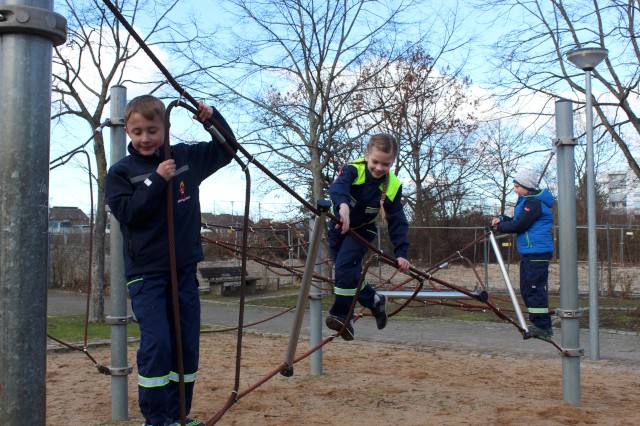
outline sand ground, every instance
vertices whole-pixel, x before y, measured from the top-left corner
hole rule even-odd
[[[547,357],[495,355],[456,349],[434,349],[427,346],[400,346],[368,341],[345,342],[338,338],[323,348],[323,375],[311,375],[309,357],[297,363],[292,378],[277,374],[241,399],[224,414],[219,425],[452,425],[640,425],[640,372],[637,368],[604,361],[582,360],[581,368],[580,406],[563,402],[562,387],[562,358],[556,355]],[[137,407],[136,368],[129,379],[129,421],[111,422],[111,378],[100,374],[87,357],[77,352],[49,352],[47,359],[47,425],[140,425],[143,420]],[[234,387],[237,336],[233,333],[202,335],[201,366],[191,416],[207,422],[223,407]],[[245,333],[243,343],[239,394],[263,379],[283,363],[289,339],[285,336]],[[103,347],[89,350],[97,361],[109,364],[110,348]],[[301,340],[297,354],[308,350],[309,342]],[[134,343],[129,350],[128,360],[134,362],[136,347]]]

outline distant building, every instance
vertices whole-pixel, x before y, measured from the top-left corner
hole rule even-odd
[[[200,213],[200,218],[203,224],[208,225],[236,226],[241,226],[244,221],[244,216],[234,215],[224,213],[222,214],[204,213]],[[249,219],[249,225],[253,225],[253,221]]]
[[[89,225],[90,223],[89,217],[81,210],[77,207],[63,207],[57,206],[49,208],[49,222],[70,222],[72,226],[76,226]]]
[[[636,176],[631,170],[627,172],[619,172],[609,173],[606,184],[607,202],[607,208],[611,214],[624,215],[640,215],[640,182]]]
[[[212,232],[222,232],[230,227],[235,228],[239,228],[243,227],[244,221],[244,217],[239,215],[223,214],[201,213],[201,223],[203,226],[203,231],[206,230],[207,226],[213,226]],[[249,218],[248,225],[253,227],[254,222]]]

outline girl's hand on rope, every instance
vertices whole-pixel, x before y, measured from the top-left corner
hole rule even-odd
[[[401,257],[398,257],[397,259],[398,269],[402,271],[404,271],[410,268],[410,266],[411,266],[409,261]]]
[[[345,235],[344,234],[348,232],[350,225],[350,208],[348,204],[342,203],[339,208],[339,213],[342,224],[336,224],[335,229],[342,228],[341,234]]]
[[[203,123],[210,118],[213,114],[213,108],[205,105],[201,100],[198,104],[198,114],[196,115],[194,114],[193,118],[198,120]]]
[[[173,159],[169,159],[160,163],[157,168],[156,172],[163,177],[166,181],[170,181],[175,174],[176,168],[175,162]]]

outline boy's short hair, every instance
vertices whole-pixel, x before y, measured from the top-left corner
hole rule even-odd
[[[164,120],[165,112],[166,111],[164,103],[157,98],[151,95],[142,95],[131,100],[125,107],[125,125],[132,114],[136,112],[140,114],[148,120],[153,120],[157,118]]]

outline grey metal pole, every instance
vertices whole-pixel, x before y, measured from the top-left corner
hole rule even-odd
[[[624,266],[624,239],[623,230],[621,227],[620,231],[619,246],[619,262],[620,266]]]
[[[48,204],[52,63],[52,46],[62,44],[66,39],[66,19],[53,12],[53,0],[14,0],[12,5],[0,4],[0,136],[0,242],[0,387],[0,420],[3,424],[26,423],[43,426],[46,422],[46,350],[48,245]]]
[[[489,235],[489,239],[504,279],[516,316],[521,327],[528,333],[529,330],[523,315],[516,295],[502,257],[500,252],[500,248],[496,241],[494,233],[490,231]]]
[[[489,243],[487,239],[485,238],[483,242],[484,267],[485,277],[485,287],[488,291],[490,287],[489,278],[488,266],[489,262]]]
[[[607,289],[611,289],[612,279],[611,271],[612,267],[612,261],[611,250],[610,243],[611,245],[610,232],[610,225],[611,224],[607,223],[606,228],[607,251],[607,272],[608,270],[607,279]]]
[[[573,107],[571,101],[562,99],[556,102],[555,106],[556,124],[556,130],[558,193],[559,249],[561,308],[556,309],[556,313],[561,319],[561,327],[563,354],[562,363],[562,392],[564,401],[580,406],[580,357],[584,352],[579,346],[579,318],[582,311],[578,307],[577,237],[576,222],[574,149],[576,142],[573,136]]]
[[[311,286],[309,294],[310,316],[310,347],[312,348],[320,344],[322,340],[322,301],[324,294],[321,288],[323,282],[319,281],[315,281],[315,285]],[[320,236],[324,234],[325,226],[324,216],[320,219],[314,216],[310,220],[313,235],[318,235],[318,257],[323,258],[323,247],[321,243],[322,238]],[[323,354],[322,347],[310,355],[310,367],[311,375],[323,375]],[[318,275],[323,276],[322,266],[316,262],[315,271]]]
[[[592,95],[591,94],[591,70],[586,68],[585,73],[586,103],[587,139],[586,161],[587,185],[587,208],[588,230],[588,261],[589,283],[589,355],[592,360],[600,360],[599,337],[599,305],[598,278],[597,239],[596,206],[595,175],[594,168],[593,127]]]
[[[315,226],[312,231],[310,240],[308,253],[303,274],[300,292],[299,291],[294,320],[292,326],[292,330],[289,339],[287,351],[285,355],[285,366],[281,372],[282,375],[288,377],[293,375],[293,366],[295,353],[306,306],[307,299],[309,295],[310,285],[313,274],[316,264],[318,250],[321,240],[321,234],[325,227],[321,226]],[[319,220],[324,221],[325,216],[331,205],[330,201],[326,200],[317,200],[317,207],[320,213]]]
[[[116,218],[111,214],[110,221],[110,291],[111,311],[106,320],[111,326],[111,380],[112,420],[117,421],[128,420],[128,398],[127,375],[131,373],[133,367],[127,363],[127,324],[131,322],[132,318],[127,312],[126,280],[124,274],[124,258],[122,254],[123,242],[119,224]],[[126,138],[124,130],[124,110],[127,102],[125,86],[116,85],[111,88],[110,103],[110,120],[111,124],[110,141],[110,165],[114,164],[124,157],[126,153]]]

